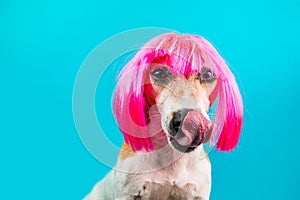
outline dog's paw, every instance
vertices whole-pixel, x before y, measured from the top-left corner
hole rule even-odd
[[[133,200],[142,200],[142,196],[138,195],[136,196],[134,196],[130,199]]]
[[[142,185],[137,194],[131,196],[130,200],[138,200],[147,199],[147,197],[150,192],[150,184],[149,182],[145,182],[144,185]]]
[[[187,190],[188,198],[188,199],[197,200],[209,200],[209,193],[206,193],[202,190],[196,185],[195,184],[187,183],[185,186],[186,192]]]
[[[195,200],[201,200],[199,188],[194,184],[188,183],[185,185],[185,188],[189,196],[190,196]]]
[[[192,200],[207,200],[201,197],[194,197],[194,199]]]
[[[141,190],[141,194],[144,195],[149,193],[150,191],[150,182],[146,181],[142,187]]]

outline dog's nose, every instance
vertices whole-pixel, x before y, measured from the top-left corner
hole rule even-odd
[[[192,111],[194,109],[182,109],[178,111],[173,113],[173,117],[170,123],[171,134],[174,135],[176,135],[181,127],[182,123],[188,112]]]

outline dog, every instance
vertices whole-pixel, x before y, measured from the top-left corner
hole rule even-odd
[[[119,74],[113,100],[113,112],[125,140],[122,146],[115,168],[102,180],[96,184],[92,190],[84,199],[89,200],[105,200],[116,199],[120,200],[169,199],[176,199],[209,200],[211,188],[211,165],[203,146],[207,142],[215,146],[218,151],[230,151],[237,146],[242,126],[243,116],[243,107],[242,98],[234,76],[222,58],[211,44],[207,40],[200,36],[188,34],[180,35],[176,33],[167,33],[155,37],[145,44],[125,66]],[[214,115],[211,120],[208,111],[215,101],[216,106]]]

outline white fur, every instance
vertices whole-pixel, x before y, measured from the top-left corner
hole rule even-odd
[[[112,170],[103,180],[96,184],[92,191],[85,199],[88,200],[111,200],[115,199],[124,200],[135,199],[139,195],[143,196],[139,199],[195,199],[208,200],[211,186],[211,165],[201,144],[197,149],[189,153],[180,153],[169,146],[159,152],[154,153],[136,154],[126,158],[125,160],[119,160],[116,166],[116,169]]]

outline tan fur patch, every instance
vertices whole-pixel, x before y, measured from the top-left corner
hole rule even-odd
[[[134,153],[134,152],[130,146],[131,145],[129,145],[125,142],[123,142],[119,156],[119,159],[124,160],[128,157],[132,156]]]
[[[205,156],[209,163],[210,163],[210,160],[207,153],[205,153]]]

